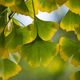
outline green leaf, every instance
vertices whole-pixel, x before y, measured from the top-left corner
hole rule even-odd
[[[80,65],[80,44],[79,46],[80,42],[72,40],[68,38],[64,37],[63,36],[60,40],[60,44],[59,42],[60,46],[60,54],[62,58],[66,61],[68,61],[71,56],[72,58],[71,63],[75,65],[76,66]]]
[[[32,24],[31,24],[28,26],[20,29],[21,33],[22,31],[23,39],[23,44],[29,43],[35,40],[37,36],[37,32],[36,27],[33,22]]]
[[[34,17],[34,13],[33,9],[32,0],[26,0],[28,1],[21,0],[17,1],[17,0],[16,1],[15,5],[11,6],[10,9],[14,12],[21,14],[26,15],[33,17]],[[38,11],[35,7],[35,12],[37,15]]]
[[[75,30],[75,34],[76,34],[79,41],[80,41],[80,24],[76,24]]]
[[[32,0],[26,0],[26,2],[25,3],[28,9],[28,12],[31,17],[34,17],[34,13],[33,8]],[[35,14],[38,14],[38,9],[39,11],[38,6],[38,5],[35,1],[35,0],[34,1],[34,6],[35,10]]]
[[[62,5],[68,1],[69,0],[54,0],[56,1],[58,5]]]
[[[18,1],[16,0],[15,3],[15,5],[11,6],[10,9],[14,12],[25,15],[28,15],[28,9],[26,5],[24,0],[20,0]]]
[[[1,34],[6,26],[7,22],[7,18],[5,17],[7,17],[7,13],[6,12],[0,15],[0,32]]]
[[[0,4],[5,6],[8,7],[13,6],[15,4],[15,0],[0,0]]]
[[[73,13],[69,11],[66,15],[62,20],[60,24],[60,27],[65,30],[68,31],[74,31],[77,36],[78,40],[80,40],[80,15]]]
[[[46,21],[41,20],[37,18],[36,17],[36,22],[35,23],[38,29],[38,33],[39,37],[45,41],[51,40],[54,35],[57,31],[59,27],[57,23],[56,22]]]
[[[5,7],[1,5],[0,6],[0,15],[4,10],[5,12],[6,7]]]
[[[4,33],[1,33],[0,36],[0,58],[8,58],[9,54],[7,48],[5,46],[5,38]]]
[[[70,77],[70,80],[79,80],[80,78],[80,71],[78,71],[73,73],[72,73]]]
[[[54,55],[56,55],[57,51],[57,44],[54,43],[49,41],[44,41],[39,38],[38,40],[37,38],[34,42],[27,44],[23,45],[21,49],[21,52],[24,57],[25,57],[29,64],[33,67],[40,66],[40,65],[47,66],[52,59],[53,59]]]
[[[61,5],[65,3],[67,0],[34,0],[34,3],[37,3],[35,5],[38,7],[35,7],[42,11],[45,11],[50,12],[56,9]]]
[[[0,78],[1,76],[3,80],[7,80],[12,77],[19,73],[21,69],[21,67],[17,64],[13,62],[8,59],[5,59],[1,60],[0,58]]]
[[[80,14],[80,1],[78,0],[68,0],[66,4],[67,7],[69,7],[69,9],[73,12],[77,14]]]
[[[57,9],[57,2],[56,4],[55,0],[38,0],[40,1],[36,0],[37,1],[39,2],[39,9],[42,11],[46,11],[51,12],[53,10]]]
[[[12,31],[6,38],[6,46],[10,51],[14,51],[12,50],[16,51],[18,48],[19,50],[19,48],[23,42],[23,36],[21,32],[19,31],[20,27],[20,26],[16,24],[13,22],[12,28],[13,27]]]

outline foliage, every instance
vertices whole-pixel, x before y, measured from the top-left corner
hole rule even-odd
[[[0,0],[0,76],[2,80],[7,80],[11,78],[20,72],[23,67],[21,66],[26,65],[21,63],[21,60],[25,60],[27,63],[29,65],[34,68],[41,67],[41,66],[50,70],[51,72],[50,67],[53,71],[58,70],[59,68],[59,66],[64,64],[66,62],[70,61],[70,64],[76,67],[80,66],[80,26],[80,1],[78,0]],[[62,5],[64,5],[69,8],[69,10],[59,23],[50,21],[44,21],[40,19],[36,16],[38,14],[39,10],[45,12],[50,12],[55,10],[61,6]],[[26,26],[23,25],[23,23],[21,27],[21,23],[14,18],[15,13],[20,14],[27,16],[30,16],[33,20],[33,21],[30,25]],[[75,80],[79,80],[80,76],[79,77],[80,72],[77,72],[77,70],[73,70],[73,74],[71,76],[69,80],[73,80],[73,77],[75,77]],[[56,35],[56,31],[57,33],[60,29],[61,31],[59,35]],[[52,41],[52,38],[57,38],[54,36],[56,36],[60,37]],[[60,57],[55,59],[56,55]],[[58,63],[57,65],[57,62],[61,64],[59,65]],[[48,65],[53,64],[50,66]],[[69,35],[73,34],[72,35],[72,36]],[[64,71],[62,69],[60,70]],[[56,68],[55,66],[56,64]],[[64,67],[60,67],[62,68]],[[54,69],[55,67],[55,70]]]

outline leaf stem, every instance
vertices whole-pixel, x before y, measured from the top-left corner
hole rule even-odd
[[[34,19],[36,15],[35,16],[35,12],[34,1],[32,0],[33,11],[34,13]]]

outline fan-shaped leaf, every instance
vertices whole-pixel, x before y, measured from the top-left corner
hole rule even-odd
[[[16,64],[8,59],[2,59],[4,60],[0,60],[0,77],[4,78],[2,79],[5,80],[6,80],[16,75],[21,69],[21,67],[17,64]]]
[[[78,70],[77,72],[73,72],[70,77],[70,80],[79,80],[80,78],[80,71]],[[80,67],[79,68],[80,70]]]
[[[68,38],[63,37],[60,39],[60,54],[61,54],[61,56],[66,62],[70,57],[72,57],[71,63],[74,64],[75,66],[80,65],[80,45],[79,46],[80,42],[71,40]],[[73,56],[73,57],[72,56]]]
[[[13,6],[15,4],[15,0],[0,0],[0,4],[5,6],[8,7]]]
[[[7,19],[6,21],[7,13],[6,12],[0,15],[0,33],[2,33],[4,28],[6,27]]]
[[[12,24],[13,29],[11,33],[6,37],[6,47],[10,50],[15,50],[19,48],[19,47],[23,42],[23,36],[21,32],[19,31],[20,27],[19,29],[20,26],[15,24],[13,21],[13,26]]]
[[[69,0],[55,0],[58,5],[62,5]]]
[[[38,34],[40,37],[42,39],[46,41],[51,40],[51,39],[54,35],[58,29],[59,27],[57,23],[49,21],[43,21],[37,18],[36,19],[36,25],[38,29]]]
[[[0,36],[0,58],[8,58],[9,54],[8,55],[8,51],[5,46],[5,38],[4,33],[1,33]]]
[[[39,11],[38,7],[38,3],[37,5],[36,0],[34,0],[34,2],[33,4],[32,0],[26,0],[25,2],[28,9],[28,12],[31,17],[34,17],[34,13],[33,6],[34,4],[35,13],[36,14],[38,14],[38,9]]]
[[[62,20],[60,24],[60,27],[65,30],[68,31],[74,31],[76,34],[78,38],[79,41],[80,39],[80,15],[73,13],[69,11],[66,15]]]
[[[23,35],[23,44],[29,43],[35,40],[37,36],[37,32],[36,27],[34,24],[30,24],[29,26],[22,28],[21,27],[21,31]]]
[[[6,8],[6,7],[1,5],[0,6],[0,15]]]
[[[14,12],[25,15],[30,15],[28,16],[34,17],[34,13],[33,8],[32,0],[25,0],[27,1],[21,0],[17,1],[17,0],[16,1],[15,5],[11,6],[10,9]],[[38,13],[38,9],[36,7],[35,9],[35,13],[37,14]]]
[[[67,0],[34,0],[34,3],[36,3],[35,6],[37,4],[38,7],[36,7],[40,9],[38,10],[50,12],[58,8],[58,6],[59,6],[65,3]]]
[[[20,14],[20,13],[24,15],[28,15],[28,9],[26,5],[24,0],[20,0],[18,1],[16,0],[15,3],[16,4],[10,7],[10,8],[12,11]]]
[[[78,0],[68,0],[66,4],[72,12],[77,13],[75,14],[80,14],[80,1]]]
[[[52,60],[53,56],[57,53],[57,44],[53,43],[54,42],[44,41],[40,39],[36,39],[34,42],[27,44],[23,45],[22,50],[21,48],[21,52],[24,56],[24,58],[25,56],[27,60],[30,65],[34,67],[35,66],[39,66],[40,64],[45,66],[49,64],[48,63]]]

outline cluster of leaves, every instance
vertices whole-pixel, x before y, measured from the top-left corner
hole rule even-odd
[[[20,59],[25,58],[25,59],[28,63],[29,64],[34,67],[41,66],[47,66],[52,60],[57,53],[60,53],[61,57],[66,61],[68,61],[69,58],[72,57],[71,63],[76,66],[80,65],[80,27],[80,1],[78,0],[0,0],[0,78],[1,76],[3,80],[6,80],[15,75],[21,70],[21,68],[19,64]],[[65,4],[69,9],[69,10],[60,23],[53,22],[49,21],[43,21],[36,17],[36,13],[37,15],[39,10],[49,12],[55,10],[63,4]],[[60,28],[66,31],[67,32],[72,31],[76,34],[77,38],[78,39],[74,40],[68,37],[61,36],[58,43],[52,42],[52,38],[55,34]],[[31,25],[25,26],[22,27],[17,20],[13,17],[15,13],[17,13],[28,16],[32,17],[34,19]]]

